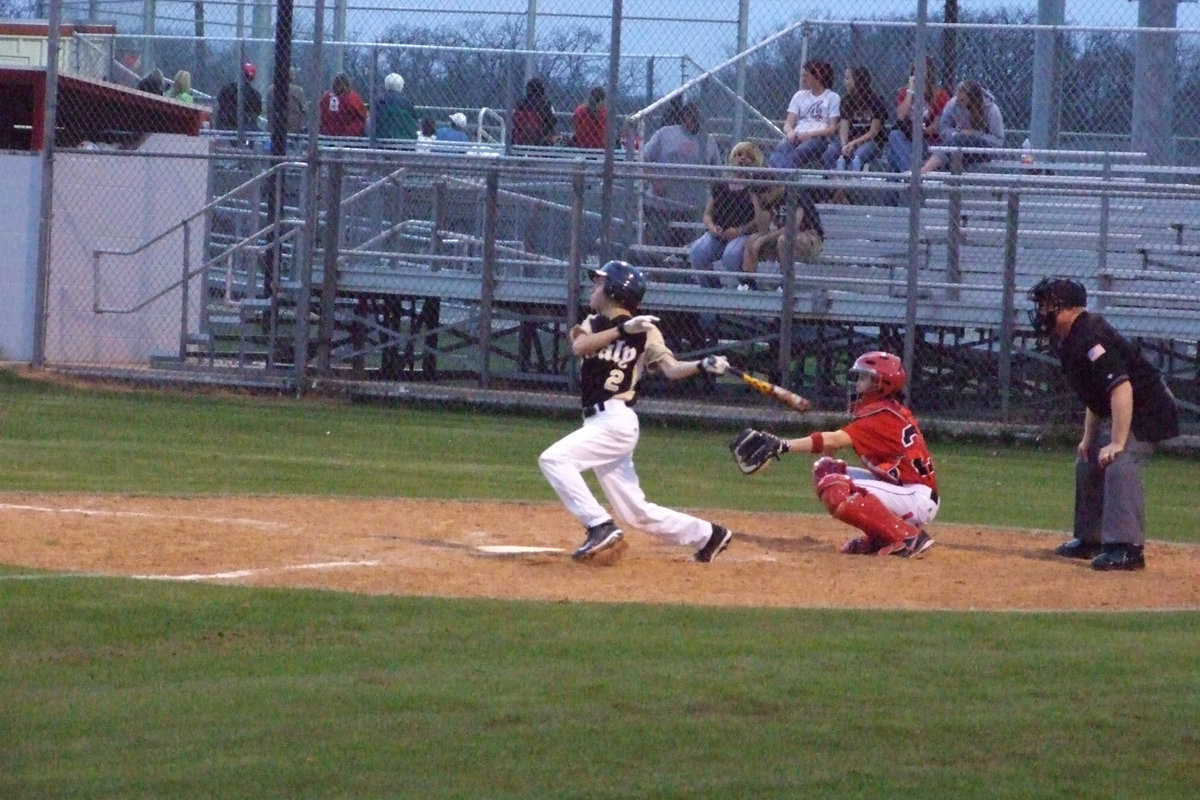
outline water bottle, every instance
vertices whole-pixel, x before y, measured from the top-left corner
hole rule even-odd
[[[1024,165],[1030,165],[1034,163],[1034,159],[1031,140],[1027,136],[1024,140],[1022,144],[1022,153],[1019,161]]]

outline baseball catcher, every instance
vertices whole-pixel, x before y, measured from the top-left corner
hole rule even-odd
[[[901,360],[891,353],[876,351],[863,354],[851,366],[849,380],[849,409],[852,419],[843,429],[812,433],[801,438],[787,439],[748,427],[730,442],[730,449],[740,470],[749,476],[788,452],[810,452],[821,456],[812,464],[815,493],[832,516],[862,532],[842,545],[843,554],[889,554],[910,558],[924,553],[935,541],[922,529],[935,517],[939,504],[934,464],[913,413],[901,402],[900,395],[907,379]],[[864,467],[853,467],[826,454],[852,446]]]

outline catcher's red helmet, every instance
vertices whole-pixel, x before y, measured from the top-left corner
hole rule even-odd
[[[246,80],[253,80],[256,76],[256,68],[254,64],[248,62],[243,65],[243,74]]]
[[[858,357],[850,369],[850,405],[853,409],[858,403],[871,402],[899,394],[904,388],[906,381],[906,373],[900,358],[893,354],[882,351],[871,351]],[[860,378],[864,376],[869,378],[869,385],[863,389],[859,389]]]

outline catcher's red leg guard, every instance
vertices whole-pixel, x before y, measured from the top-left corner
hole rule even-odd
[[[902,545],[906,537],[915,536],[920,530],[896,516],[876,497],[855,486],[848,476],[834,473],[825,475],[817,484],[817,495],[833,517],[863,531],[874,543],[882,548],[879,553],[891,552],[893,546]]]

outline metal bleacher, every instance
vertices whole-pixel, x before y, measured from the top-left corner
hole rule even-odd
[[[897,347],[905,320],[916,318],[919,353],[933,386],[966,363],[979,372],[993,371],[1005,329],[1024,353],[1028,348],[1023,292],[1045,274],[1069,274],[1083,281],[1097,306],[1124,334],[1156,342],[1177,378],[1195,386],[1200,325],[1200,241],[1194,192],[1149,181],[1105,187],[1097,180],[996,172],[942,176],[925,185],[915,223],[900,176],[863,175],[845,177],[856,204],[818,204],[827,236],[821,257],[786,274],[778,263],[761,264],[759,291],[735,291],[735,275],[721,289],[700,286],[686,263],[652,260],[646,267],[651,284],[644,305],[663,318],[664,334],[679,357],[690,358],[719,350],[815,396],[843,391],[831,375],[847,352],[867,346]],[[588,286],[580,268],[597,262],[601,158],[563,147],[552,153],[498,154],[476,159],[463,153],[350,151],[329,157],[342,171],[335,195],[323,185],[309,285],[336,289],[323,335],[317,304],[310,307],[312,337],[328,336],[326,371],[376,379],[561,384],[573,380],[564,332],[581,314]],[[277,366],[294,339],[301,274],[289,248],[282,255],[276,295],[265,298],[261,263],[268,241],[243,237],[261,228],[262,196],[237,195],[214,208],[210,230],[210,307],[194,353],[207,364],[230,363],[243,370]],[[640,165],[621,160],[616,163],[616,225],[627,227]],[[213,186],[235,185],[246,175],[235,170]],[[307,224],[298,208],[286,207],[296,225]],[[329,211],[337,203],[336,231]],[[918,246],[909,247],[914,223]]]

